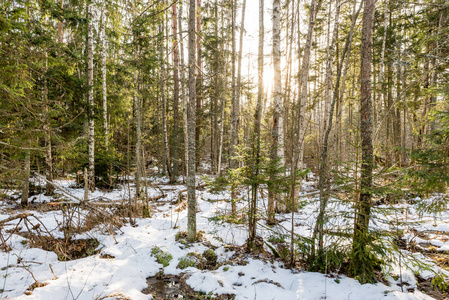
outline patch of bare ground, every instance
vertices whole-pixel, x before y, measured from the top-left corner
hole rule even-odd
[[[98,248],[99,244],[98,240],[94,239],[86,239],[68,240],[62,239],[46,238],[47,242],[42,244],[41,247],[42,249],[55,252],[58,256],[58,260],[63,261],[67,261],[81,258],[97,254],[99,252]]]
[[[416,243],[414,240],[410,243],[406,243],[404,239],[401,238],[395,241],[399,248],[414,252],[418,252],[431,259],[441,268],[444,269],[449,270],[449,255],[448,251],[441,251],[429,242],[433,239],[437,238],[444,241],[447,237],[449,233],[437,231],[428,230],[426,231],[413,231],[415,235],[426,242]],[[437,277],[425,279],[416,274],[418,290],[438,300],[449,300],[449,291],[447,287],[448,282],[442,284],[440,288],[434,281]]]
[[[231,294],[225,294],[219,295],[207,294],[202,292],[198,292],[192,289],[186,282],[189,277],[189,275],[185,273],[181,273],[180,275],[165,275],[161,273],[156,274],[158,275],[152,277],[148,277],[147,280],[148,287],[141,291],[144,294],[151,294],[154,300],[184,299],[186,300],[191,299],[202,299],[231,300],[235,299],[235,295]]]
[[[432,297],[437,300],[448,300],[449,298],[449,291],[443,291],[441,290],[436,286],[432,284],[432,278],[426,279],[421,278],[423,277],[417,276],[418,285],[418,289],[422,292]]]

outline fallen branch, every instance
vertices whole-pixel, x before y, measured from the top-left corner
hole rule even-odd
[[[0,222],[0,226],[2,226],[6,223],[12,221],[16,219],[23,219],[28,217],[29,216],[33,216],[33,214],[28,212],[29,213],[24,213],[9,217],[8,218],[1,221]]]
[[[127,203],[119,202],[111,200],[110,202],[99,202],[89,201],[88,203],[84,202],[72,202],[68,201],[56,202],[48,202],[47,205],[56,207],[63,206],[84,206],[105,207],[123,207],[129,204]],[[155,201],[165,197],[167,195],[159,195],[157,196],[148,198],[148,201]]]
[[[312,196],[317,195],[321,192],[318,190],[316,191],[304,194],[299,195],[298,198],[302,198]],[[333,187],[328,190],[331,191],[339,189],[347,186],[352,184],[353,183],[349,183],[345,184]]]
[[[391,175],[402,172],[406,169],[411,169],[421,166],[419,165],[415,165],[417,166],[413,166],[403,169],[401,169],[385,173],[380,172],[374,174],[375,176],[380,177]],[[302,198],[312,196],[317,195],[321,192],[318,190],[316,191],[304,194],[298,196],[298,198]],[[353,184],[353,182],[349,182],[351,183],[348,183],[336,186],[329,189],[329,191],[333,191]]]
[[[37,173],[34,173],[34,175],[43,180],[47,183],[51,184],[54,187],[59,190],[65,195],[80,202],[83,202],[83,200],[69,193],[66,189],[55,183],[46,179],[45,177]]]
[[[166,195],[162,188],[158,185],[155,185],[156,188],[160,190],[158,191],[160,191],[162,195],[161,194],[162,197],[161,198],[165,197]]]
[[[117,202],[89,202],[89,205],[88,205],[85,203],[79,202],[81,203],[75,202],[69,202],[65,201],[63,202],[48,202],[47,205],[58,207],[60,206],[91,206],[110,207],[117,207],[124,206],[125,204]]]
[[[180,202],[182,194],[182,193],[187,192],[187,187],[186,189],[180,190],[178,193],[178,202]],[[206,187],[206,184],[203,184],[196,186],[195,189],[203,188]]]
[[[224,199],[202,199],[208,202],[212,203],[223,202],[230,201],[232,200],[228,199],[222,198]]]
[[[148,201],[156,201],[162,198],[165,198],[166,196],[166,194],[161,194],[163,195],[160,195],[148,198]]]

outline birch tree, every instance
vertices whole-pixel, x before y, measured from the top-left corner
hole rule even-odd
[[[88,96],[88,155],[89,159],[88,170],[88,180],[89,190],[93,191],[95,188],[95,128],[94,113],[95,107],[94,100],[93,77],[93,23],[92,4],[88,1],[87,8],[87,65],[87,74]]]
[[[101,58],[102,90],[102,96],[103,118],[103,125],[105,140],[105,147],[107,148],[109,144],[109,133],[108,112],[107,89],[107,68],[106,61],[107,63],[106,50],[106,19],[105,2],[103,0],[101,10],[101,24],[100,29],[101,51]]]
[[[281,5],[280,0],[273,0],[273,47],[272,52],[273,58],[274,80],[274,104],[273,127],[272,135],[273,137],[272,158],[275,160],[279,159],[281,165],[284,165],[284,150],[283,113],[282,93],[281,76]]]
[[[281,7],[280,0],[273,0],[273,12],[272,16],[273,24],[273,46],[272,51],[274,75],[274,110],[273,117],[272,140],[271,157],[272,163],[276,165],[278,164],[282,166],[284,165],[284,144],[283,121],[283,104],[281,76],[281,24],[280,20],[281,16]],[[268,198],[268,221],[270,224],[274,224],[275,203],[277,200],[279,211],[285,211],[286,209],[285,204],[281,204],[280,195],[271,188],[270,187]]]

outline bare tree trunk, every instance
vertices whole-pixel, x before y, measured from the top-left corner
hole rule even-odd
[[[162,56],[162,60],[163,64],[162,69],[162,79],[163,79],[161,92],[163,96],[162,100],[163,112],[163,118],[164,124],[163,129],[164,147],[164,151],[166,154],[166,159],[167,171],[170,182],[174,182],[175,180],[172,173],[172,163],[171,158],[169,141],[168,136],[168,131],[167,110],[169,94],[169,89],[164,87],[166,86],[165,82],[167,79],[167,67],[165,64],[168,60],[169,55],[168,52],[169,44],[169,40],[165,37],[165,47],[163,47]],[[169,30],[169,25],[168,18],[169,17],[165,16],[165,21],[162,25],[162,35],[164,36],[168,34]]]
[[[224,92],[224,94],[222,98],[221,109],[221,121],[219,135],[219,143],[218,156],[217,175],[219,176],[221,175],[222,159],[223,150],[224,134],[224,126],[226,102],[226,92]],[[226,87],[227,85],[227,73],[225,70],[225,78],[223,82],[223,86]]]
[[[294,142],[296,143],[295,163],[301,168],[303,167],[303,163],[304,141],[306,130],[305,118],[307,98],[308,94],[307,89],[309,74],[310,60],[311,48],[312,50],[313,33],[315,25],[316,16],[322,4],[322,0],[311,0],[309,21],[308,30],[302,63],[299,76],[300,84],[299,95],[297,107],[299,120],[298,123],[296,137]]]
[[[30,167],[30,152],[28,149],[25,154],[25,161],[23,178],[23,182],[21,198],[21,206],[25,208],[28,204],[29,192],[29,187]]]
[[[83,201],[86,202],[88,201],[89,197],[89,180],[87,168],[84,168],[83,172],[84,186],[84,194]]]
[[[399,165],[400,167],[401,161],[401,154],[400,150],[401,146],[401,113],[400,109],[397,105],[393,112],[394,114],[393,128],[395,147],[396,149],[394,150],[395,156],[395,163]],[[399,103],[401,100],[401,67],[398,63],[397,69],[396,86],[396,103]],[[400,48],[398,48],[398,51],[400,51]]]
[[[386,164],[388,167],[392,165],[394,161],[394,156],[392,152],[394,145],[394,136],[393,132],[394,122],[391,114],[388,110],[386,113],[386,137],[388,148],[386,156]],[[392,93],[392,84],[393,80],[392,76],[391,61],[387,65],[387,84],[389,88],[387,89],[386,106],[390,110],[393,104]]]
[[[52,195],[54,191],[54,187],[51,183],[53,180],[53,174],[52,151],[51,137],[50,122],[50,116],[49,114],[50,110],[48,100],[48,93],[46,73],[47,72],[48,56],[47,51],[45,54],[45,64],[43,80],[42,89],[41,94],[42,92],[42,100],[44,112],[44,118],[43,127],[44,131],[45,151],[45,167],[46,177],[48,181],[46,184],[46,195]]]
[[[219,139],[218,160],[217,174],[219,177],[221,173],[222,161],[223,148],[224,136],[224,127],[225,117],[226,99],[226,95],[228,75],[227,68],[224,66],[227,66],[227,61],[225,58],[225,62],[223,65],[224,72],[223,87],[223,92],[221,104],[221,121],[219,135]],[[223,56],[228,50],[229,49],[225,49],[225,45],[223,43]],[[224,23],[224,18],[222,12],[222,23]],[[224,35],[223,33],[222,39],[224,40]]]
[[[246,4],[246,0],[243,0],[242,13],[241,23],[240,28],[239,49],[238,58],[237,84],[236,90],[235,109],[235,121],[234,119],[235,125],[235,133],[234,140],[236,146],[238,143],[238,134],[239,124],[240,108],[241,86],[241,74],[242,60],[243,42],[243,38],[245,29],[244,25],[245,19]]]
[[[383,27],[384,33],[383,31],[382,48],[381,53],[380,68],[378,81],[379,99],[378,101],[381,107],[385,101],[386,95],[386,86],[383,82],[384,78],[385,61],[386,41],[387,37],[388,13],[388,0],[385,0],[384,9],[384,23]],[[387,161],[388,153],[390,150],[385,146],[385,151],[387,152],[385,156],[385,160]],[[380,121],[377,122],[376,127],[380,127]],[[387,133],[389,124],[386,122],[386,129]],[[385,114],[381,114],[381,117],[385,117]],[[386,139],[388,144],[388,136]],[[376,129],[376,131],[380,129]]]
[[[329,5],[327,25],[326,46],[326,61],[325,84],[324,111],[322,126],[320,129],[321,135],[321,142],[323,141],[325,132],[328,127],[327,119],[329,115],[330,104],[331,102],[332,80],[333,52],[334,52],[333,48],[335,45],[334,39],[331,40],[330,36],[331,34],[331,28],[332,6],[332,1],[329,1],[328,7]],[[336,22],[338,22],[337,19],[339,12],[339,6],[337,6],[335,17]],[[336,30],[334,26],[334,34],[336,34]],[[334,43],[331,45],[332,41]]]
[[[220,52],[218,48],[215,48],[214,51],[214,66],[213,66],[215,74],[214,79],[214,94],[213,101],[211,98],[211,169],[212,173],[217,174],[218,170],[217,168],[218,162],[218,146],[219,143],[218,116],[219,111],[218,106],[218,100],[220,96],[219,80],[220,64]],[[218,1],[216,0],[214,2],[214,16],[215,20],[214,25],[214,34],[217,38],[219,36],[218,31]],[[224,26],[224,24],[221,25]]]
[[[196,18],[196,30],[197,38],[196,36],[197,46],[197,63],[198,71],[196,75],[196,83],[197,87],[196,92],[197,101],[196,106],[196,114],[198,115],[196,118],[195,141],[196,149],[196,168],[199,164],[201,159],[201,147],[200,143],[202,120],[202,99],[203,95],[202,90],[202,62],[201,27],[201,0],[197,0],[197,4],[196,9],[197,9]]]
[[[162,57],[160,65],[161,72],[160,87],[161,88],[160,95],[161,103],[162,135],[162,174],[165,175],[167,171],[169,176],[172,182],[173,180],[171,174],[171,167],[169,159],[169,147],[168,143],[167,122],[167,116],[166,97],[165,82],[166,78],[165,67],[165,53],[162,41],[160,47],[160,53]],[[165,26],[160,24],[159,29],[163,37],[165,30]]]
[[[185,171],[185,175],[188,176],[188,144],[189,146],[188,139],[188,107],[187,94],[185,89],[185,85],[186,81],[184,67],[185,67],[184,60],[184,50],[182,32],[183,34],[182,26],[183,4],[181,4],[178,18],[179,36],[180,46],[181,66],[180,70],[181,72],[181,88],[183,103],[183,125],[184,141]]]
[[[135,161],[136,165],[135,178],[136,200],[140,198],[141,196],[142,163],[141,156],[141,104],[139,96],[139,69],[138,71],[139,63],[139,46],[135,45],[134,53],[135,67],[133,78],[134,82],[134,107],[135,119],[136,133],[135,156]],[[134,17],[138,14],[135,6],[133,12]],[[134,35],[134,41],[136,41],[136,37]],[[131,195],[129,195],[130,199],[131,202]]]
[[[290,48],[288,58],[288,68],[286,84],[286,92],[287,90],[286,99],[284,102],[285,114],[284,114],[287,120],[287,123],[289,123],[288,119],[289,115],[288,108],[291,104],[291,100],[290,96],[292,88],[291,85],[291,74],[293,66],[292,61],[292,52],[293,46],[295,42],[295,32],[296,14],[298,14],[298,19],[299,21],[299,6],[300,0],[298,0],[298,9],[295,8],[295,1],[293,0],[292,3],[292,22],[290,38]],[[291,228],[290,239],[291,237],[290,246],[290,266],[293,267],[294,266],[295,258],[294,243],[295,244],[294,236],[295,230],[295,212],[297,209],[295,198],[295,187],[292,186],[297,184],[295,183],[297,182],[291,181],[290,201],[292,209],[291,210]],[[290,173],[296,172],[296,167],[293,166],[293,155],[294,151],[293,147],[294,143],[293,141],[295,128],[294,127],[296,122],[294,114],[294,106],[292,106],[292,117],[291,136],[292,138],[290,142]],[[298,44],[300,39],[300,22],[298,21]],[[296,97],[296,89],[293,94],[293,99],[297,98]],[[291,175],[291,179],[295,178],[296,176]],[[300,57],[298,52],[298,61],[300,61]]]
[[[235,35],[236,27],[235,29],[236,17],[236,0],[232,0],[231,13],[231,24],[232,28],[231,31],[232,37],[231,41],[232,49],[231,59],[232,71],[232,84],[231,115],[231,122],[230,145],[230,157],[231,155],[230,163],[231,163],[230,167],[234,169],[238,168],[238,162],[236,158],[237,154],[238,126],[238,106],[236,78],[235,74],[236,72],[236,40]],[[232,215],[236,215],[236,194],[235,187],[231,187],[231,210]]]
[[[221,172],[221,167],[223,156],[223,150],[224,128],[224,123],[226,112],[225,113],[226,105],[226,92],[228,85],[228,69],[227,67],[228,63],[226,54],[229,50],[229,44],[222,42],[222,49],[223,57],[225,57],[223,65],[222,65],[224,77],[223,80],[223,91],[221,103],[221,119],[220,130],[218,140],[219,138],[218,158],[217,175],[220,176]],[[221,23],[225,25],[224,13],[222,9],[221,14]],[[221,41],[225,41],[224,29],[221,32]]]
[[[348,54],[344,63],[345,65],[342,76],[341,82],[342,82],[340,90],[339,99],[339,106],[337,122],[338,122],[338,128],[340,139],[340,148],[343,153],[346,153],[346,147],[347,143],[343,143],[342,141],[350,139],[351,133],[342,135],[342,112],[343,114],[342,104],[341,104],[344,98],[346,87],[346,76],[348,72],[350,65],[350,57]],[[348,108],[349,120],[350,127],[352,123],[352,103],[350,103]],[[356,15],[356,3],[354,0],[353,9],[353,16]],[[349,159],[349,155],[347,153],[346,156],[341,155],[340,162],[344,159]],[[352,43],[349,46],[348,52],[350,52]]]
[[[25,155],[25,162],[23,176],[23,182],[21,198],[21,207],[25,207],[28,205],[29,191],[30,166],[30,150],[26,150]],[[27,6],[27,15],[29,18],[30,14],[30,8],[31,7]],[[0,155],[1,162],[4,162],[3,161],[3,155]],[[28,22],[27,27],[27,29],[30,30],[30,25]],[[2,163],[0,165],[4,165]]]
[[[293,121],[294,123],[292,136],[292,147],[291,190],[292,203],[294,202],[294,198],[297,194],[296,183],[296,171],[298,167],[303,169],[303,154],[304,140],[306,131],[305,120],[305,112],[307,100],[307,90],[309,73],[310,59],[312,44],[313,34],[317,12],[318,12],[322,4],[322,0],[311,0],[310,12],[308,30],[306,41],[304,48],[302,63],[300,68],[299,77],[299,83],[298,102],[296,106],[296,116]],[[300,36],[298,36],[298,43],[301,41]],[[297,48],[300,49],[299,43]],[[298,29],[298,35],[300,34]]]
[[[291,182],[291,188],[290,195],[292,207],[295,207],[295,197],[297,196],[298,190],[296,187],[296,173],[298,166],[298,162],[300,154],[297,148],[298,144],[298,121],[300,110],[297,103],[296,111],[293,104],[291,115],[292,115],[291,144],[290,162]],[[301,70],[302,66],[301,61],[301,47],[300,12],[300,2],[302,1],[298,0],[297,10],[298,20],[297,44],[298,56],[298,70]],[[293,264],[294,258],[294,250],[293,239],[291,245],[291,259],[290,263]],[[297,87],[301,88],[300,73],[296,77]],[[292,209],[292,217],[294,214],[294,209]],[[291,234],[293,238],[293,230],[292,230]],[[291,229],[294,229],[294,225],[293,224]],[[297,95],[300,95],[299,90]]]
[[[373,150],[372,133],[373,129],[372,120],[372,102],[371,71],[372,57],[374,16],[376,0],[365,0],[365,4],[363,16],[361,54],[361,63],[360,74],[361,84],[360,121],[360,128],[362,151],[361,179],[360,194],[355,221],[352,261],[352,268],[354,275],[358,275],[361,282],[368,282],[375,281],[375,276],[373,266],[375,262],[367,263],[371,258],[367,257],[368,253],[367,247],[368,241],[368,233],[371,207],[373,171]]]
[[[281,14],[281,7],[280,0],[273,0],[273,46],[272,53],[273,57],[274,79],[274,106],[273,121],[272,136],[271,159],[273,164],[283,166],[285,162],[284,157],[283,107],[282,98],[281,71],[281,26],[280,22]],[[286,205],[280,201],[281,196],[270,187],[268,198],[268,213],[273,215],[275,203],[276,201],[279,211],[286,211]]]
[[[274,104],[273,127],[273,159],[280,159],[280,164],[284,166],[284,118],[283,114],[284,110],[282,103],[281,66],[281,0],[273,0],[273,58],[274,80]]]
[[[106,22],[105,1],[103,1],[101,11],[101,21],[100,32],[101,44],[102,78],[102,93],[103,115],[103,124],[105,140],[105,147],[107,148],[109,144],[109,134],[108,113],[107,90],[107,70],[106,59],[107,61],[106,52],[106,34],[105,30],[106,26]]]
[[[88,64],[87,73],[88,95],[88,141],[89,173],[89,190],[94,191],[95,187],[95,125],[94,121],[95,107],[94,99],[93,78],[93,25],[92,4],[87,4],[87,11],[88,30],[87,45],[87,60]]]
[[[441,54],[440,45],[440,34],[444,21],[443,17],[447,17],[447,7],[446,10],[442,10],[439,15],[438,21],[437,32],[436,31],[437,37],[435,43],[435,47],[434,49],[436,56],[441,57],[440,52]],[[432,67],[433,69],[431,81],[432,88],[437,88],[438,78],[438,62],[435,56],[432,59]],[[431,93],[430,102],[430,109],[434,109],[437,101],[437,97],[436,97],[434,92]],[[431,120],[430,125],[430,130],[435,130],[436,128],[436,122],[433,120]]]
[[[259,0],[259,33],[258,56],[258,90],[257,103],[255,115],[255,153],[255,169],[254,174],[256,178],[259,173],[260,165],[260,150],[261,128],[261,117],[262,109],[263,91],[264,85],[263,81],[264,59],[263,55],[264,47],[264,0]],[[257,214],[257,195],[258,185],[257,182],[252,185],[252,197],[250,205],[249,222],[249,232],[248,245],[251,251],[253,242],[256,236]],[[274,213],[271,217],[274,219]]]
[[[325,219],[324,217],[329,196],[329,178],[327,162],[329,138],[332,127],[334,110],[338,97],[341,77],[344,64],[346,57],[350,55],[350,51],[353,33],[357,19],[362,7],[362,1],[357,12],[353,17],[350,30],[346,39],[346,41],[340,61],[337,73],[336,80],[330,105],[330,109],[328,119],[326,130],[324,135],[322,155],[321,155],[319,180],[320,200],[320,208],[313,234],[312,239],[312,258],[315,254],[315,239],[318,234],[318,242],[319,252],[322,254],[324,250],[324,223]],[[329,55],[334,56],[334,52],[333,49],[336,42],[338,25],[339,25],[340,0],[337,0],[336,6],[336,12],[333,35]],[[330,58],[330,64],[332,64],[332,58]]]
[[[138,77],[139,77],[137,68],[134,72],[134,103],[135,109],[136,131],[136,145],[135,149],[136,169],[135,179],[136,193],[136,197],[140,199],[141,193],[141,136],[141,120],[140,101],[138,93],[139,89]]]
[[[293,55],[293,46],[295,42],[295,27],[296,19],[295,0],[292,0],[291,3],[292,8],[291,11],[291,28],[289,17],[290,5],[287,5],[287,11],[286,18],[287,22],[286,35],[286,52],[287,56],[286,77],[284,81],[283,106],[284,110],[283,115],[285,119],[283,123],[284,123],[284,159],[287,155],[291,160],[291,153],[287,154],[288,140],[285,136],[288,131],[288,124],[292,124],[289,119],[289,111],[291,103],[291,95],[292,89],[296,94],[296,91],[292,85],[292,73],[293,65],[292,61]]]
[[[173,45],[173,77],[174,81],[173,102],[173,130],[172,147],[171,152],[173,165],[172,176],[176,182],[178,173],[178,160],[179,128],[179,89],[179,78],[178,67],[179,63],[178,52],[178,41],[177,24],[178,20],[177,15],[177,4],[175,3],[172,8],[172,23]]]
[[[58,21],[58,42],[62,44],[63,42],[63,25],[62,21]],[[63,0],[59,0],[60,4],[60,7],[62,13],[63,7]]]
[[[188,49],[189,55],[189,89],[188,124],[189,145],[188,150],[189,154],[187,186],[188,192],[188,240],[193,242],[196,238],[196,210],[195,175],[195,154],[196,143],[195,138],[196,116],[195,106],[196,90],[196,74],[195,41],[195,15],[196,11],[195,6],[195,0],[190,0],[189,15],[189,45]]]

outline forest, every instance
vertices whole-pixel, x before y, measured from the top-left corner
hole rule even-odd
[[[33,0],[1,0],[0,11],[0,298],[34,299],[449,299],[449,3],[445,0]]]

